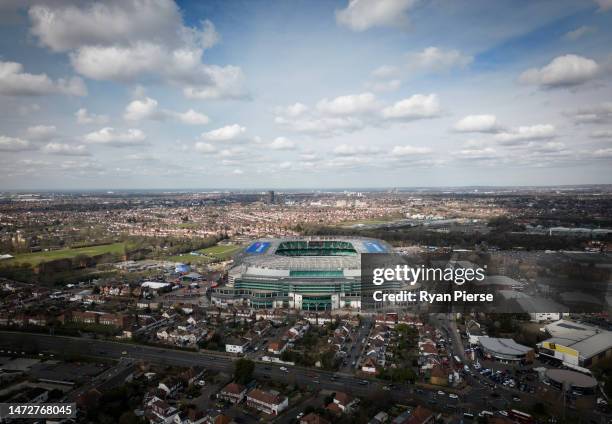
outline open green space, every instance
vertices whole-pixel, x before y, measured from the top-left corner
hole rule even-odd
[[[197,251],[202,254],[207,256],[211,256],[220,259],[226,259],[232,256],[240,250],[242,249],[242,245],[217,245],[202,249]]]
[[[104,254],[123,254],[126,246],[124,242],[93,246],[77,248],[70,248],[41,252],[17,254],[14,258],[0,262],[0,266],[7,265],[15,265],[27,263],[31,264],[33,266],[43,262],[47,262],[59,259],[73,258],[79,255],[85,255],[91,257]]]

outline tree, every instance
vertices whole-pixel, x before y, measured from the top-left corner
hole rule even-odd
[[[255,366],[254,362],[245,358],[241,358],[235,362],[234,371],[234,377],[235,381],[241,384],[245,384],[249,383],[252,379]]]

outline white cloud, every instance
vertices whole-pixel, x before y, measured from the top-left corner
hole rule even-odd
[[[316,106],[320,112],[332,115],[353,115],[371,112],[379,108],[380,105],[374,94],[367,92],[359,94],[340,96],[330,100],[326,98],[319,101]]]
[[[195,145],[195,149],[197,152],[204,153],[212,153],[216,151],[216,149],[212,144],[204,142],[197,142]]]
[[[46,153],[55,155],[74,156],[87,156],[90,154],[87,150],[86,146],[82,145],[71,145],[63,143],[56,143],[52,142],[44,146],[42,150]]]
[[[207,49],[212,47],[220,42],[221,38],[220,34],[216,30],[214,24],[209,20],[204,20],[202,24],[201,41],[203,48]]]
[[[245,77],[240,67],[228,65],[223,67],[214,65],[203,65],[202,69],[198,70],[206,77],[207,83],[194,86],[188,86],[183,90],[184,94],[187,98],[208,100],[223,99],[243,99],[248,98],[248,92],[245,85]]]
[[[442,72],[455,67],[463,68],[470,64],[473,60],[472,56],[466,55],[457,50],[446,50],[436,47],[428,47],[421,52],[410,54],[408,56],[408,68],[413,70],[420,71]]]
[[[440,115],[441,111],[438,98],[436,94],[423,95],[421,94],[416,94],[406,99],[398,101],[391,106],[387,107],[382,110],[382,115],[384,119],[409,120],[432,118]]]
[[[290,117],[297,117],[303,115],[307,110],[308,112],[308,107],[305,105],[301,103],[297,102],[297,103],[287,106],[285,110],[280,112]]]
[[[483,147],[485,148],[473,149],[464,149],[453,153],[455,157],[465,160],[484,160],[495,159],[499,157],[499,155],[493,148],[489,147]]]
[[[348,6],[344,9],[336,11],[336,22],[340,25],[347,27],[354,31],[363,31],[375,27],[403,27],[407,25],[409,21],[407,12],[416,2],[416,0],[349,0]]]
[[[9,152],[17,152],[31,150],[35,149],[28,140],[24,140],[19,138],[16,138],[0,135],[0,151]]]
[[[129,103],[126,108],[124,115],[124,119],[132,121],[136,121],[146,119],[163,119],[164,115],[158,111],[158,102],[154,99],[148,97],[142,100],[135,100]]]
[[[553,139],[556,135],[556,130],[554,126],[549,124],[538,124],[540,125],[526,126],[522,126],[507,132],[500,133],[494,136],[495,141],[497,141],[501,144],[510,145],[520,144],[526,141]]]
[[[296,146],[295,142],[284,137],[276,137],[269,145],[269,147],[273,150],[293,150],[297,147]]]
[[[235,175],[240,175],[244,174],[243,170],[239,169],[234,169],[232,173]]]
[[[148,80],[159,80],[180,86],[186,96],[203,99],[239,98],[247,97],[242,71],[236,66],[217,66],[203,63],[204,51],[218,42],[220,37],[211,21],[203,20],[195,27],[184,26],[180,9],[175,2],[170,0],[143,1],[137,0],[124,0],[105,3],[78,3],[74,5],[57,4],[37,5],[29,9],[32,34],[37,37],[41,44],[55,51],[68,53],[73,67],[77,72],[92,79],[120,81]]]
[[[226,126],[204,133],[201,135],[203,139],[211,141],[228,141],[237,139],[242,136],[246,132],[246,128],[236,124]]]
[[[164,109],[160,109],[157,100],[147,97],[143,99],[134,100],[127,105],[124,115],[124,119],[131,121],[138,121],[147,119],[152,120],[156,120],[175,119],[185,124],[192,125],[204,125],[210,122],[209,117],[192,109],[182,113]]]
[[[190,109],[183,113],[175,113],[175,117],[176,116],[180,122],[190,125],[204,125],[209,124],[210,120],[208,116],[199,112],[192,110],[194,109]]]
[[[85,125],[92,124],[101,125],[105,124],[109,121],[109,117],[107,115],[89,114],[86,108],[80,108],[75,114],[76,119],[78,124]]]
[[[402,157],[416,155],[421,155],[431,153],[432,149],[425,147],[421,147],[406,145],[402,146],[394,146],[391,152],[391,156]]]
[[[579,39],[586,35],[595,31],[595,27],[585,26],[581,26],[564,34],[563,38],[567,40],[574,41]]]
[[[499,124],[495,115],[487,114],[483,114],[481,115],[469,115],[456,122],[453,129],[458,132],[471,132],[492,133],[499,132],[502,128],[500,124]]]
[[[45,74],[32,74],[24,72],[22,64],[14,62],[8,62],[0,61],[0,94],[15,96],[38,96],[52,94],[60,94],[78,96],[83,96],[87,94],[87,90],[81,78],[75,77],[68,79],[59,79],[54,81]]]
[[[48,140],[56,135],[57,130],[55,126],[51,125],[38,125],[32,126],[27,128],[27,134],[29,139],[34,140]]]
[[[119,132],[111,127],[106,127],[97,131],[89,133],[84,136],[85,141],[92,144],[99,144],[117,147],[140,145],[144,144],[146,140],[146,136],[142,130],[138,129],[129,129],[124,132]]]
[[[282,169],[289,169],[293,166],[292,162],[288,161],[284,161],[279,164],[279,168]]]
[[[547,65],[541,68],[531,68],[521,74],[520,81],[526,84],[532,84],[541,86],[545,88],[569,87],[579,85],[595,79],[600,74],[600,67],[594,60],[571,54],[557,57]]]

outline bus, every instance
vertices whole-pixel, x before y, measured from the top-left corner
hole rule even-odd
[[[531,415],[524,412],[513,409],[509,411],[508,412],[508,416],[513,420],[521,424],[534,424],[535,422],[532,416]]]

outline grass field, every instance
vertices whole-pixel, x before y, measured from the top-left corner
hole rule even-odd
[[[217,245],[211,247],[199,250],[198,252],[208,256],[211,256],[220,259],[226,259],[230,257],[242,249],[243,246],[237,245]]]
[[[40,252],[20,254],[16,255],[13,259],[7,260],[0,262],[0,266],[5,265],[14,265],[28,263],[34,266],[40,263],[59,259],[72,258],[82,254],[82,255],[93,256],[110,253],[121,254],[125,251],[125,243],[121,243],[117,243],[79,248],[71,249],[70,248],[50,251],[46,252]]]

